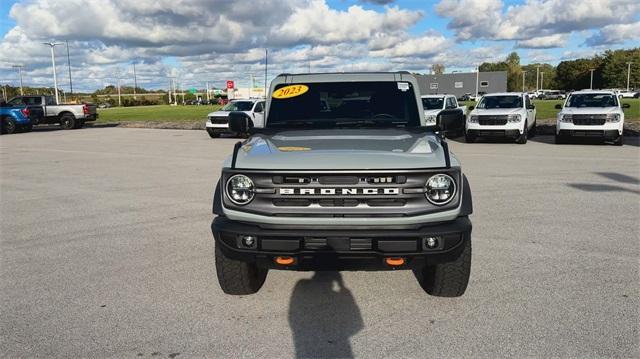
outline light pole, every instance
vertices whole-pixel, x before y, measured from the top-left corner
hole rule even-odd
[[[59,102],[59,98],[57,84],[56,68],[55,61],[54,47],[58,45],[62,45],[62,43],[48,42],[43,42],[42,44],[50,46],[52,63],[53,74],[54,84],[54,89],[55,93],[56,103],[57,105]]]
[[[540,66],[536,66],[536,94],[539,90],[539,72]]]
[[[627,84],[626,88],[627,92],[629,92],[630,84],[630,71],[632,62],[627,62],[628,68],[627,80]]]
[[[526,71],[523,71],[522,76],[522,91],[524,94],[525,90],[525,77]]]
[[[137,99],[136,94],[137,80],[136,71],[135,62],[133,62],[133,68],[134,82],[133,97],[135,101]]]
[[[478,101],[478,95],[479,77],[479,65],[476,69],[476,79],[475,96],[475,101]]]
[[[595,69],[589,69],[590,73],[590,89],[593,89],[593,76]]]
[[[22,68],[25,66],[23,65],[14,65],[11,67],[16,68],[17,68],[19,76],[20,84],[20,95],[22,96],[24,95],[23,90],[23,83],[22,72]]]
[[[73,98],[73,94],[72,79],[71,72],[70,57],[68,40],[66,40],[66,45],[68,64],[69,81],[70,89],[70,93]]]

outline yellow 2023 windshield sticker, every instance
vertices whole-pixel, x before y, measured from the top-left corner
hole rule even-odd
[[[305,93],[309,90],[308,86],[300,84],[291,85],[280,88],[273,93],[272,97],[276,99],[286,99],[294,97],[299,96]]]

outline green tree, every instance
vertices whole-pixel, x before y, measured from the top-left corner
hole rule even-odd
[[[603,54],[602,63],[600,67],[601,72],[600,76],[602,80],[601,84],[603,88],[622,88],[626,89],[627,81],[628,67],[627,63],[631,62],[630,85],[631,88],[638,88],[640,85],[640,47],[628,50],[617,50],[613,51],[609,50]]]

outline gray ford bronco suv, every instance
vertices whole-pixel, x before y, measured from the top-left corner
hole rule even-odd
[[[272,81],[266,107],[265,128],[253,128],[243,113],[230,113],[229,124],[233,132],[251,134],[246,140],[236,144],[232,155],[225,161],[213,200],[213,213],[217,215],[211,226],[215,240],[215,259],[219,284],[225,293],[239,295],[256,293],[264,283],[269,269],[304,270],[384,270],[411,269],[424,290],[430,295],[448,297],[461,296],[467,287],[471,264],[471,223],[468,217],[472,212],[472,199],[469,185],[455,156],[450,153],[443,135],[450,119],[440,116],[437,127],[427,127],[417,80],[409,72],[390,73],[281,74]]]

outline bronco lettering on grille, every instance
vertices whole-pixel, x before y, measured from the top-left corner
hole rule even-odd
[[[396,195],[400,194],[400,188],[279,188],[279,195],[346,195],[344,196],[353,195]]]

